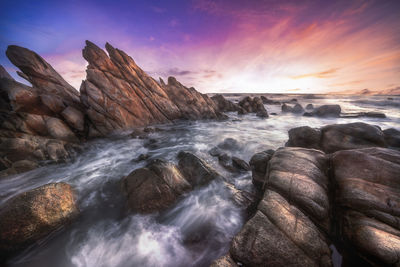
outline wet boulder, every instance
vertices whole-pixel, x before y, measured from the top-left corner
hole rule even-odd
[[[184,193],[190,190],[191,186],[185,179],[179,170],[174,164],[158,159],[150,162],[146,167],[137,169],[132,172],[122,180],[122,187],[124,192],[127,196],[127,204],[130,210],[134,212],[145,213],[150,213],[163,210],[169,207]]]
[[[281,108],[282,112],[286,113],[293,112],[293,108],[285,103],[281,106]]]
[[[254,154],[250,160],[249,164],[252,171],[252,182],[256,188],[260,189],[261,190],[264,184],[266,176],[268,163],[274,153],[274,150],[268,150]]]
[[[263,103],[263,104],[272,105],[280,105],[281,103],[280,101],[276,101],[271,99],[266,98],[268,97],[262,96],[260,97]]]
[[[223,152],[217,147],[213,147],[213,148],[209,150],[209,154],[214,157],[217,157],[223,154]]]
[[[335,104],[333,105],[323,105],[314,109],[312,113],[313,116],[322,117],[339,117],[341,112],[341,108],[340,105]]]
[[[376,126],[364,123],[358,122],[357,123],[341,124],[335,124],[326,126],[321,128],[322,138],[320,143],[323,151],[327,153],[332,153],[341,150],[356,149],[370,147],[385,147],[386,145],[385,141],[384,134],[380,128]]]
[[[301,126],[303,127],[298,127],[290,129],[288,133],[289,135],[289,139],[287,143],[286,142],[286,146],[293,147],[300,147],[309,148],[320,149],[321,132],[319,129],[315,129],[308,126]]]
[[[393,128],[390,128],[383,131],[385,140],[388,146],[396,148],[400,148],[400,131],[397,130]]]
[[[239,143],[236,139],[230,138],[225,138],[224,141],[218,144],[218,148],[228,150],[236,150],[241,148],[239,147],[241,147]]]
[[[185,151],[180,151],[177,157],[179,161],[178,163],[179,169],[189,183],[193,186],[204,185],[215,179],[223,179],[223,177],[203,160],[199,158],[195,155],[189,152]]]
[[[245,161],[244,160],[234,156],[230,159],[232,160],[232,165],[236,168],[242,171],[250,171],[251,169],[250,165]]]
[[[327,236],[330,226],[329,214],[330,208],[328,194],[329,180],[326,174],[328,159],[324,153],[316,150],[299,148],[280,148],[273,155],[269,162],[266,187],[263,198],[259,204],[255,215],[247,222],[239,233],[234,238],[230,249],[230,253],[235,261],[239,262],[246,266],[332,266],[331,253]]]
[[[350,257],[357,256],[364,261],[359,264],[377,266],[398,266],[398,257],[400,249],[400,181],[399,177],[400,171],[400,152],[395,150],[383,148],[366,148],[362,149],[335,152],[331,157],[332,175],[335,182],[335,189],[334,202],[336,206],[336,218],[341,242]],[[344,261],[354,262],[354,260],[344,258]]]
[[[4,203],[0,209],[0,254],[2,258],[8,257],[8,253],[22,249],[32,244],[69,223],[76,218],[79,212],[73,190],[71,186],[65,183],[50,183],[18,195]]]
[[[305,108],[307,110],[313,110],[314,108],[313,104],[307,104]]]
[[[304,108],[298,103],[296,103],[293,108],[292,111],[292,112],[297,114],[304,113]]]

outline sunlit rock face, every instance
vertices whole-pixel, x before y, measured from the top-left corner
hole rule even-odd
[[[87,78],[82,84],[80,89],[82,102],[85,106],[90,123],[89,136],[103,136],[116,131],[152,124],[169,122],[178,119],[214,119],[222,116],[214,102],[207,96],[198,92],[193,88],[188,88],[179,83],[175,78],[170,77],[167,85],[163,82],[157,82],[136,65],[132,58],[122,51],[106,44],[107,53],[87,40],[82,56],[88,61]]]
[[[265,178],[264,187],[265,191],[263,198],[259,204],[255,216],[247,222],[243,228],[233,240],[230,252],[234,260],[249,266],[283,266],[287,265],[298,266],[331,266],[331,252],[328,246],[327,232],[329,234],[330,222],[329,216],[330,208],[328,193],[329,181],[326,172],[328,159],[324,153],[316,150],[297,148],[281,148],[276,151],[268,163],[268,173]]]
[[[334,202],[336,206],[337,233],[341,233],[340,238],[344,247],[344,251],[348,256],[357,255],[370,264],[382,266],[397,265],[400,248],[400,175],[400,152],[394,150],[382,148],[366,148],[366,149],[342,151],[337,152],[332,155],[331,164],[333,171],[333,177],[335,181],[335,193]]]
[[[78,215],[79,211],[75,199],[74,192],[71,186],[65,183],[52,183],[34,189],[16,196],[5,203],[0,212],[0,259],[7,257],[9,252],[11,253],[27,246],[42,238],[70,222]]]

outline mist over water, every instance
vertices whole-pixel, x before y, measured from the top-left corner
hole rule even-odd
[[[251,173],[233,174],[226,171],[218,164],[217,160],[209,155],[208,151],[228,137],[236,139],[241,147],[234,151],[225,151],[248,162],[254,153],[268,149],[276,149],[284,145],[288,138],[287,130],[300,126],[320,127],[328,124],[356,122],[360,121],[377,125],[384,129],[393,127],[400,130],[400,97],[394,97],[391,101],[385,96],[363,97],[349,96],[343,97],[331,96],[309,99],[302,96],[274,96],[274,100],[297,98],[304,107],[311,102],[315,107],[324,104],[340,104],[344,113],[374,111],[386,113],[387,118],[322,118],[306,117],[290,114],[281,114],[281,105],[266,105],[268,113],[278,113],[266,119],[257,118],[254,114],[242,116],[229,112],[229,121],[208,121],[186,122],[160,126],[164,131],[150,134],[149,138],[154,139],[150,146],[147,140],[133,139],[127,136],[92,141],[84,145],[83,152],[70,162],[56,165],[48,165],[32,171],[0,180],[0,205],[17,194],[51,182],[67,182],[75,188],[81,215],[74,223],[52,235],[38,245],[29,248],[9,262],[9,266],[206,266],[212,261],[228,251],[232,237],[240,230],[245,221],[244,209],[234,202],[223,181],[216,181],[187,193],[169,209],[161,213],[145,215],[127,214],[125,207],[125,199],[120,187],[120,180],[133,170],[144,166],[147,163],[134,161],[141,153],[148,153],[152,158],[162,158],[176,163],[176,155],[181,150],[189,150],[205,160],[240,190],[252,191]],[[241,97],[230,97],[234,100]]]

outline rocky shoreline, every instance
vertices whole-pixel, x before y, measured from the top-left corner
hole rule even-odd
[[[321,128],[299,127],[289,130],[286,147],[256,153],[248,163],[232,153],[241,146],[234,138],[227,138],[208,152],[229,173],[251,173],[255,192],[239,190],[197,154],[181,150],[174,160],[158,158],[154,159],[144,154],[133,160],[137,162],[145,161],[144,166],[134,170],[120,181],[128,213],[146,214],[160,212],[170,207],[188,192],[216,181],[223,182],[233,201],[245,210],[248,220],[233,239],[229,252],[214,262],[211,266],[332,266],[332,244],[338,249],[343,258],[343,265],[398,266],[400,246],[400,132],[393,128],[382,130],[379,126],[359,122],[355,123],[327,125]],[[146,139],[145,146],[155,146],[158,142],[147,135],[161,130],[148,125],[172,123],[178,120],[226,119],[224,112],[236,112],[240,115],[253,113],[261,120],[270,117],[264,105],[281,105],[282,112],[306,116],[347,118],[352,116],[342,113],[340,105],[306,106],[305,110],[295,98],[284,103],[263,97],[246,97],[235,103],[219,95],[211,97],[184,86],[173,77],[158,82],[149,76],[124,52],[106,43],[107,53],[87,40],[82,56],[88,61],[87,76],[78,92],[63,79],[43,58],[28,49],[10,45],[6,56],[22,71],[17,73],[33,85],[28,86],[16,81],[0,65],[0,179],[8,179],[7,176],[31,170],[45,164],[67,161],[80,151],[80,146],[88,140],[123,133],[135,138]],[[0,207],[0,259],[4,261],[74,221],[80,215],[75,190],[66,183],[50,183],[12,197]],[[353,116],[384,117],[377,113],[365,112]]]

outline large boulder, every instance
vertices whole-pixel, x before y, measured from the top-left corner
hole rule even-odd
[[[193,186],[204,185],[211,181],[215,179],[223,179],[223,177],[203,160],[199,158],[195,155],[189,152],[185,151],[180,151],[177,157],[179,161],[178,163],[179,169],[182,173],[188,182]]]
[[[341,112],[341,108],[340,105],[334,104],[330,105],[323,105],[316,108],[315,108],[311,114],[314,116],[321,117],[339,117]]]
[[[337,222],[339,238],[345,252],[345,261],[353,262],[347,256],[353,257],[357,255],[365,262],[357,262],[364,265],[369,264],[375,266],[397,266],[399,262],[400,240],[400,152],[394,150],[382,148],[368,148],[355,150],[340,151],[333,154],[331,160],[332,175],[335,182],[334,196],[335,210],[335,218]]]
[[[285,146],[298,147],[313,148],[322,150],[327,153],[332,153],[341,150],[364,148],[371,147],[386,147],[386,142],[385,135],[379,127],[364,123],[359,122],[355,123],[326,125],[320,129],[316,129],[306,126],[294,128],[289,131],[289,139]],[[388,135],[386,140],[389,140]]]
[[[150,213],[163,210],[169,207],[184,193],[190,190],[191,186],[185,179],[178,169],[174,164],[157,159],[149,163],[146,167],[137,169],[132,172],[122,180],[122,184],[123,190],[127,196],[129,209],[134,212],[145,213]]]
[[[24,248],[43,238],[76,218],[79,212],[73,190],[70,185],[63,183],[52,183],[31,190],[21,194],[9,200],[0,207],[0,258],[6,258],[10,253]]]
[[[286,146],[295,147],[300,147],[309,148],[320,149],[321,132],[319,129],[315,129],[308,126],[303,126],[301,127],[293,128],[289,130],[288,134],[289,136],[289,140],[286,144]]]
[[[381,129],[377,126],[371,125],[365,123],[357,122],[359,123],[339,124],[329,125],[321,128],[322,138],[320,143],[322,150],[328,153],[332,153],[341,150],[356,149],[360,148],[373,147],[385,147],[386,145],[384,135]]]
[[[400,148],[400,131],[397,130],[393,128],[390,128],[383,131],[385,140],[388,146],[395,148]]]
[[[259,204],[255,216],[249,220],[234,238],[230,250],[233,259],[247,266],[331,266],[331,252],[329,248],[327,234],[330,228],[329,216],[330,212],[328,193],[329,180],[326,174],[328,159],[321,151],[299,148],[281,148],[275,152],[269,162],[266,186],[263,198]]]

